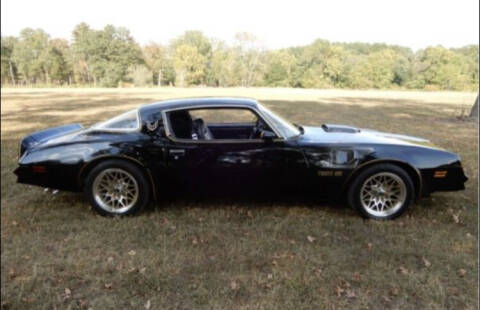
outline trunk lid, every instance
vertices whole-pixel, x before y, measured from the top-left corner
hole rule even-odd
[[[51,139],[60,137],[83,129],[83,125],[77,123],[51,128],[35,132],[25,137],[21,140],[20,153],[20,157],[28,150],[34,147]]]

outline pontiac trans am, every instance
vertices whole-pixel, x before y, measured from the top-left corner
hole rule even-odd
[[[152,200],[161,200],[163,194],[171,191],[245,189],[253,188],[263,192],[273,189],[272,193],[294,189],[325,196],[343,198],[364,217],[376,219],[392,219],[403,213],[414,201],[436,191],[462,191],[466,178],[458,155],[433,146],[425,139],[342,125],[324,124],[319,127],[302,126],[290,123],[253,99],[239,98],[187,98],[147,104],[89,128],[84,128],[79,124],[72,124],[32,133],[21,140],[19,165],[15,172],[19,183],[31,184],[54,189],[84,192],[92,207],[102,215],[125,215],[137,213]]]

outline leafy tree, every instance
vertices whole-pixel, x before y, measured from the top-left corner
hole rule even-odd
[[[8,79],[12,85],[16,85],[17,73],[17,68],[12,56],[14,48],[17,43],[17,39],[11,36],[7,37],[2,36],[0,45],[1,49],[0,53],[1,55],[1,83],[4,84]]]
[[[49,41],[46,50],[41,54],[43,66],[43,71],[45,72],[46,80],[47,84],[53,81],[60,83],[70,82],[71,78],[72,70],[69,47],[67,41],[62,39],[55,39]]]
[[[105,78],[102,85],[109,86],[116,86],[119,82],[123,80],[127,73],[129,67],[133,65],[140,64],[143,62],[141,51],[138,45],[131,36],[129,31],[125,28],[120,27],[116,28],[108,24],[101,33],[101,38],[105,45],[106,52],[104,56],[108,64],[106,69],[110,69],[105,72]]]
[[[205,77],[206,61],[205,57],[200,53],[196,47],[186,44],[181,44],[175,49],[174,64],[176,75],[177,80],[176,85],[183,87],[189,85],[197,85],[201,84]]]
[[[143,64],[139,65],[131,66],[128,70],[128,72],[127,79],[132,81],[135,86],[147,86],[152,85],[153,81],[153,77],[152,72],[150,68]]]
[[[210,70],[210,85],[223,87],[228,86],[232,86],[239,85],[240,81],[237,72],[239,68],[238,54],[236,50],[227,46],[225,42],[219,41],[220,42],[215,42],[215,44],[212,55]]]
[[[294,55],[292,55],[288,50],[272,51],[267,56],[267,64],[266,71],[264,77],[264,81],[265,85],[272,86],[280,86],[284,87],[293,86],[292,75],[292,71],[293,71],[297,61]]]
[[[192,83],[196,85],[201,84],[206,84],[211,77],[210,74],[211,63],[212,53],[212,47],[211,42],[201,31],[195,30],[187,31],[184,34],[173,40],[171,46],[174,51],[180,50],[185,52],[185,49],[181,46],[189,46],[195,48],[201,59],[203,63],[202,68],[203,73],[192,80],[188,83]]]
[[[395,77],[395,73],[397,62],[397,56],[394,50],[390,49],[382,49],[384,50],[377,51],[370,54],[361,61],[358,65],[354,67],[350,73],[351,77],[350,85],[355,88],[385,88],[389,87],[393,84]]]
[[[187,31],[181,36],[173,40],[172,45],[175,49],[176,48],[181,45],[187,45],[192,46],[196,48],[198,53],[199,53],[205,57],[209,57],[207,56],[211,54],[212,47],[210,41],[201,31],[194,30],[190,31]]]
[[[168,48],[155,43],[151,43],[143,47],[143,56],[145,61],[147,65],[152,71],[154,76],[153,80],[158,86],[162,86],[164,84],[173,83],[175,78],[174,70],[172,60]]]
[[[131,36],[128,30],[124,28],[108,25],[102,30],[93,30],[87,25],[83,23],[76,26],[74,34],[73,52],[77,60],[82,64],[83,74],[88,82],[93,78],[94,86],[100,81],[100,85],[110,87],[117,86],[119,82],[125,80],[129,67],[143,62],[141,51],[138,45]]]
[[[401,86],[403,86],[411,79],[412,75],[412,69],[411,62],[413,57],[411,55],[410,57],[402,54],[397,54],[396,59],[393,70],[394,76],[392,81],[392,85]]]
[[[321,88],[338,86],[345,82],[346,73],[345,72],[346,69],[345,62],[347,54],[343,47],[330,44],[328,41],[318,40],[311,45],[306,47],[303,51],[300,57],[300,61],[299,65],[302,69],[303,73],[301,77],[301,86],[311,88]]]
[[[453,51],[440,46],[435,47],[430,47],[419,52],[415,65],[416,77],[412,84],[416,87],[423,87],[431,89],[462,90],[468,84],[469,78],[467,74],[468,70],[467,65],[462,61],[462,57]]]
[[[479,74],[478,70],[479,60],[479,49],[478,45],[469,45],[464,47],[456,49],[451,49],[455,52],[462,56],[461,62],[465,64],[465,68],[467,77],[469,80],[470,84],[468,88],[473,90],[477,89],[479,82]]]
[[[18,37],[1,37],[1,84],[23,82],[21,83],[89,84],[114,87],[125,81],[133,81],[138,85],[166,85],[175,83],[180,86],[197,85],[222,86],[265,86],[327,88],[406,88],[425,89],[478,90],[478,44],[448,49],[441,46],[431,47],[414,53],[408,48],[380,43],[371,44],[359,42],[351,43],[341,43],[317,40],[308,45],[276,50],[265,51],[257,37],[249,33],[237,33],[233,45],[207,37],[200,31],[187,31],[175,39],[167,47],[152,42],[141,49],[126,29],[109,25],[100,30],[91,29],[86,23],[80,23],[73,30],[71,45],[67,40],[51,39],[42,29],[25,28]]]
[[[48,72],[44,72],[45,59],[44,55],[47,51],[49,35],[40,29],[25,28],[25,29],[21,31],[19,39],[13,50],[12,58],[15,62],[19,71],[22,75],[24,83],[26,84],[30,82],[34,83],[38,79],[40,79],[45,73],[45,81],[48,82]]]
[[[92,76],[92,66],[95,61],[96,55],[102,52],[101,50],[97,48],[96,37],[97,36],[96,31],[91,29],[86,23],[81,23],[75,27],[73,31],[73,37],[72,52],[75,63],[74,69],[76,78],[79,82],[89,83],[93,80],[96,85],[96,77]]]
[[[244,32],[235,34],[235,47],[238,57],[239,66],[237,74],[239,74],[241,83],[242,86],[247,87],[256,84],[262,75],[261,69],[262,53],[262,48],[259,39],[254,35],[250,33]]]

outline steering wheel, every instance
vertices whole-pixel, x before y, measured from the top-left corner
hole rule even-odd
[[[256,139],[260,138],[261,132],[265,129],[266,129],[265,125],[262,120],[258,119],[257,120],[254,127],[252,129],[249,139]]]

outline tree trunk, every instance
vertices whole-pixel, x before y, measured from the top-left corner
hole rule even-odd
[[[157,85],[159,86],[163,86],[161,85],[162,75],[162,71],[163,70],[159,69],[157,79]]]
[[[85,71],[86,75],[87,83],[90,83],[90,76],[89,72],[88,63],[86,63],[85,66]]]
[[[184,70],[179,70],[179,72],[177,74],[177,80],[179,85],[178,86],[183,88],[184,86],[185,88],[185,74]]]
[[[473,106],[470,112],[470,113],[469,117],[474,118],[478,118],[479,114],[479,96],[477,93],[477,97]]]
[[[11,80],[12,80],[12,83],[15,87],[16,83],[13,69],[12,63],[9,59],[9,68]]]

